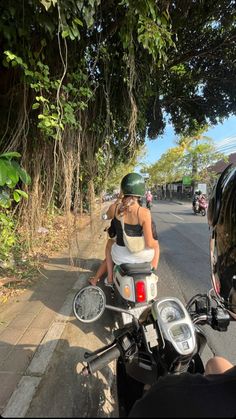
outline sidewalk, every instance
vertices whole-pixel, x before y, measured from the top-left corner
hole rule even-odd
[[[96,241],[104,227],[101,221],[97,220],[92,226],[88,226],[78,233],[75,242],[73,254],[74,266],[70,265],[70,259],[67,252],[60,253],[57,257],[51,258],[42,271],[43,275],[31,289],[25,291],[19,296],[10,298],[9,302],[0,305],[0,414],[4,417],[24,417],[28,407],[28,403],[46,368],[63,331],[68,317],[72,310],[72,302],[76,287],[81,287],[86,284],[88,270],[86,266],[86,261],[93,253],[96,248]]]

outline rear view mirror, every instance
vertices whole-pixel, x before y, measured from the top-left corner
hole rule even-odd
[[[74,314],[78,320],[84,323],[91,323],[99,319],[102,315],[105,309],[106,300],[105,295],[101,288],[94,286],[86,286],[76,293],[73,302],[73,310]]]
[[[230,313],[232,317],[236,319],[236,274],[235,276],[236,268],[236,248],[230,248],[227,254],[222,257],[221,255],[217,255],[217,249],[216,251],[215,240],[213,236],[210,241],[210,256],[211,262],[212,282],[213,286],[216,296],[220,302]],[[219,261],[221,257],[221,265],[224,269],[222,273],[220,270],[220,276],[219,274],[219,267],[217,264]],[[231,263],[228,262],[231,261]]]

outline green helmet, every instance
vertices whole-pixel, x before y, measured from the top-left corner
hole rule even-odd
[[[121,184],[121,190],[124,195],[143,196],[145,192],[145,183],[143,178],[140,174],[136,173],[129,173],[122,179]]]

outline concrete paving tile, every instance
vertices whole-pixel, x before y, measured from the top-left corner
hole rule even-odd
[[[48,329],[33,328],[29,328],[23,335],[20,339],[18,343],[18,345],[24,345],[22,346],[32,345],[32,348],[37,347],[37,344],[38,346],[45,335],[47,333]]]
[[[0,362],[0,372],[7,372],[24,373],[28,366],[34,354],[34,350],[25,349],[21,348],[19,350],[17,346],[1,364]]]
[[[25,302],[11,302],[11,304],[5,304],[5,305],[0,311],[0,321],[3,321],[15,315],[23,309],[24,309],[25,305]]]
[[[54,310],[50,309],[45,307],[35,318],[32,322],[30,326],[31,328],[35,328],[46,329],[49,327],[54,318],[56,314]]]
[[[3,330],[8,326],[8,322],[7,321],[3,321],[1,322],[0,320],[0,332],[1,334]]]
[[[0,366],[3,361],[4,363],[4,361],[9,355],[13,347],[12,345],[8,345],[8,344],[1,345],[1,342],[0,345]]]
[[[22,334],[22,330],[17,329],[12,327],[7,327],[0,335],[0,341],[3,343],[8,343],[12,345],[16,345],[19,339],[21,338]]]
[[[44,307],[44,305],[40,298],[37,299],[39,300],[29,301],[25,304],[24,313],[34,313],[36,314],[40,312]]]
[[[0,371],[0,381],[1,385],[0,398],[0,414],[2,413],[10,397],[15,389],[15,388],[21,379],[21,374],[11,373],[1,373]]]
[[[19,315],[15,317],[9,325],[9,327],[12,327],[23,330],[21,331],[23,332],[29,326],[36,316],[36,314],[34,313],[20,313]]]

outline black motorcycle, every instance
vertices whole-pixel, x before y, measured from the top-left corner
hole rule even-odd
[[[191,373],[205,373],[201,355],[208,340],[200,326],[206,324],[218,331],[226,331],[231,318],[222,300],[215,290],[211,289],[208,294],[198,294],[193,297],[186,306],[177,298],[168,297],[155,300],[144,310],[138,318],[132,315],[132,321],[124,326],[114,331],[114,342],[91,353],[87,352],[83,355],[88,364],[83,368],[82,373],[85,377],[92,374],[106,366],[113,360],[117,360],[116,376],[119,413],[119,417],[127,417],[135,401],[142,396],[145,390],[157,381],[159,377],[168,374],[179,374],[187,371]],[[80,290],[77,296],[77,301],[73,308],[78,319],[85,323],[90,323],[100,318],[106,308],[123,314],[126,310],[106,304],[104,292],[98,287],[89,286]]]

